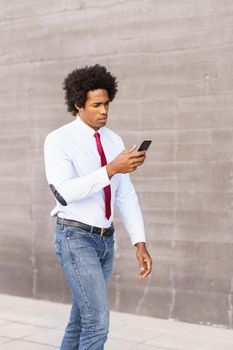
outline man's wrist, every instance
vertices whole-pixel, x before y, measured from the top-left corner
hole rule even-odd
[[[144,242],[137,242],[135,245],[136,248],[138,249],[145,248],[146,247],[146,243]]]
[[[116,174],[116,171],[115,171],[113,162],[111,162],[106,165],[106,169],[109,179]]]

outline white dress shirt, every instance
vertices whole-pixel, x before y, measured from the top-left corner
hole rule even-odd
[[[121,219],[129,235],[133,245],[138,242],[145,242],[144,226],[141,212],[136,193],[130,179],[129,174],[116,174],[110,180],[106,170],[106,166],[101,167],[100,157],[97,149],[94,130],[77,117],[75,120],[53,131],[47,135],[44,145],[45,167],[48,183],[53,185],[58,193],[63,197],[68,205],[63,205],[56,199],[56,206],[51,212],[51,216],[57,216],[64,218],[79,221],[94,226],[108,228],[113,221],[114,209],[114,203],[119,210]],[[107,161],[107,163],[112,161],[125,148],[122,139],[115,133],[106,127],[103,127],[98,130]],[[103,188],[110,184],[111,188],[111,216],[108,220],[105,216],[105,201]]]

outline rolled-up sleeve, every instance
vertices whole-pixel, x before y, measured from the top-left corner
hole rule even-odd
[[[105,186],[109,185],[110,181],[108,176],[107,171],[105,166],[100,168],[93,172],[87,175],[79,177],[74,168],[72,161],[67,153],[57,142],[53,135],[49,134],[46,138],[44,144],[44,151],[45,167],[46,177],[49,185],[53,185],[58,194],[62,197],[67,204],[88,197],[104,188]]]

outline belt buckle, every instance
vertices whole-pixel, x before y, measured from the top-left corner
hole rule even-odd
[[[101,231],[100,236],[102,237],[104,235],[105,229],[106,228],[101,228]]]

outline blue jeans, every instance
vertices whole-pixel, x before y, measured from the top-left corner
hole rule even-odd
[[[114,236],[104,237],[96,234],[92,234],[80,228],[68,227],[57,223],[55,233],[55,245],[56,253],[64,270],[67,281],[72,293],[72,297],[73,301],[69,321],[65,331],[60,350],[103,350],[107,338],[109,326],[108,286],[111,277],[114,251]]]

